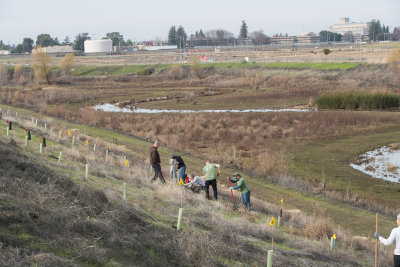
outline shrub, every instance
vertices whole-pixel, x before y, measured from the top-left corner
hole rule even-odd
[[[0,65],[0,85],[2,85],[7,84],[9,79],[8,68],[6,66]]]
[[[306,227],[304,231],[306,236],[312,239],[318,240],[322,240],[326,238],[329,238],[333,233],[332,225],[331,224],[327,219],[323,218],[319,218],[315,220],[314,220],[310,223],[306,225]]]
[[[148,67],[140,71],[140,75],[142,76],[145,76],[153,74],[155,72],[155,68],[153,67]]]
[[[323,51],[324,54],[327,55],[331,53],[331,50],[327,48],[326,47]]]
[[[183,68],[180,66],[172,66],[168,71],[168,77],[172,79],[179,80],[183,78]]]
[[[363,110],[370,109],[383,109],[398,108],[400,105],[400,96],[396,94],[384,92],[374,92],[354,91],[349,92],[344,92],[324,93],[317,97],[316,102],[318,108],[323,109],[359,109]]]

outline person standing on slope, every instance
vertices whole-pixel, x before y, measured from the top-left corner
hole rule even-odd
[[[150,163],[153,168],[154,172],[154,176],[151,180],[151,182],[154,182],[157,178],[157,177],[162,181],[160,182],[165,183],[165,181],[163,177],[162,176],[161,166],[160,164],[161,162],[160,157],[158,152],[159,142],[157,141],[156,140],[153,146],[150,150]]]
[[[175,159],[173,158],[175,155],[176,154],[171,154],[170,163],[170,176],[172,180],[175,179],[175,182],[178,183],[177,178],[177,176],[175,164]]]
[[[245,210],[246,208],[249,212],[251,211],[250,194],[250,190],[247,185],[244,178],[238,173],[237,172],[233,174],[234,179],[231,179],[229,176],[228,179],[229,179],[231,183],[237,183],[237,186],[228,188],[231,190],[235,190],[239,189],[239,190],[241,193],[242,197],[242,201],[245,206]]]
[[[383,238],[379,233],[375,232],[374,237],[379,239],[380,242],[387,246],[389,246],[393,244],[394,241],[396,244],[394,251],[394,267],[400,267],[400,214],[398,214],[397,217],[397,223],[398,227],[393,229],[392,230],[388,239]]]
[[[186,170],[186,166],[182,158],[181,157],[174,154],[172,154],[172,158],[177,161],[177,170],[179,170],[179,181],[181,178],[184,183],[185,183],[185,181],[186,175],[185,177]]]
[[[212,163],[211,164],[209,160],[206,160],[206,164],[203,169],[203,173],[205,174],[206,178],[205,186],[206,192],[206,198],[208,199],[210,198],[209,193],[209,186],[211,185],[213,189],[214,199],[214,200],[218,200],[217,185],[216,178],[218,175],[220,171],[220,165],[218,164]]]

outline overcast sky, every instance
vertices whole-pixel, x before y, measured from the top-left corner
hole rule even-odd
[[[36,41],[37,34],[46,33],[62,41],[68,34],[73,41],[78,33],[88,32],[92,38],[99,39],[109,32],[117,31],[123,34],[125,40],[129,39],[138,41],[158,38],[166,39],[169,27],[173,25],[184,27],[188,35],[200,29],[204,31],[220,28],[226,29],[237,36],[243,19],[247,22],[249,32],[261,29],[268,35],[279,33],[295,35],[305,32],[317,32],[328,29],[330,25],[337,23],[341,17],[349,17],[351,21],[369,22],[373,19],[378,19],[392,30],[396,26],[400,26],[400,0],[261,0],[154,0],[126,0],[70,0],[66,1],[50,0],[0,0],[0,39],[5,43],[15,44],[20,43],[24,37],[29,37]]]

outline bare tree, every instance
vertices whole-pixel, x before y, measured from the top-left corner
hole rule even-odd
[[[51,83],[50,82],[52,74],[52,68],[51,64],[52,60],[52,56],[48,54],[45,53],[41,48],[41,47],[36,48],[36,52],[32,54],[32,65],[36,79],[39,81],[41,80],[45,80],[49,85]]]
[[[252,39],[253,43],[257,45],[268,44],[270,43],[270,39],[266,34],[265,35],[263,30],[257,30],[259,31],[255,31],[250,34],[250,38]]]
[[[9,76],[8,72],[8,68],[6,66],[2,65],[0,65],[0,85],[4,85],[8,83]]]
[[[68,53],[60,60],[59,64],[62,69],[64,76],[67,77],[70,75],[75,61],[74,54],[72,53]]]
[[[345,32],[343,36],[343,41],[348,42],[354,42],[355,40],[355,36],[354,38],[353,32],[349,31],[347,32]]]

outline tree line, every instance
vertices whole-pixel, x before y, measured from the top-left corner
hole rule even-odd
[[[168,45],[177,45],[177,48],[182,48],[188,40],[200,44],[228,44],[230,40],[249,40],[256,45],[260,45],[269,44],[271,39],[262,29],[248,33],[248,28],[247,23],[243,20],[239,30],[239,34],[236,38],[233,33],[221,28],[209,30],[204,32],[203,29],[197,30],[188,36],[183,26],[177,26],[173,25],[169,28],[168,35]],[[20,44],[14,45],[7,45],[0,39],[0,50],[9,50],[13,53],[30,53],[35,46],[45,47],[57,45],[73,46],[76,51],[84,51],[84,41],[92,39],[88,33],[80,33],[75,36],[74,42],[67,34],[63,41],[59,41],[57,37],[53,38],[48,34],[39,34],[35,41],[30,38],[24,38]],[[400,41],[400,27],[395,27],[392,33],[389,32],[389,27],[381,24],[380,20],[373,19],[369,24],[369,30],[368,37],[370,41],[381,41],[385,40]],[[349,42],[355,42],[356,36],[351,32],[347,32],[342,35],[325,30],[319,32],[320,42],[338,42],[342,41]],[[101,39],[112,39],[112,46],[133,46],[134,42],[129,39],[125,41],[123,35],[118,32],[109,32]],[[283,37],[283,34],[276,34],[272,37]],[[284,36],[288,37],[288,33]]]
[[[73,46],[74,49],[78,51],[84,51],[84,42],[91,39],[88,33],[80,33],[75,36],[74,42],[70,40],[72,39],[67,35],[64,40],[60,42],[57,37],[52,38],[50,34],[39,34],[36,39],[36,43],[32,38],[24,38],[21,44],[13,45],[7,45],[0,39],[0,50],[9,50],[13,53],[31,53],[33,48],[38,47],[45,47],[62,45],[63,46]],[[112,46],[132,46],[133,44],[132,40],[129,39],[125,41],[122,34],[118,32],[112,32],[105,34],[107,35],[101,39],[112,39]]]
[[[214,29],[204,32],[203,29],[196,30],[195,33],[188,36],[185,31],[183,26],[180,25],[177,29],[175,25],[171,25],[169,29],[168,34],[168,45],[177,45],[177,48],[180,48],[188,41],[205,44],[207,44],[209,40],[211,44],[222,44],[226,43],[235,38],[234,34],[224,29]],[[257,45],[266,44],[270,44],[270,39],[262,30],[258,30],[250,33],[248,33],[248,28],[247,23],[243,20],[239,30],[239,34],[237,37],[238,40],[242,40],[250,39],[253,43]]]

